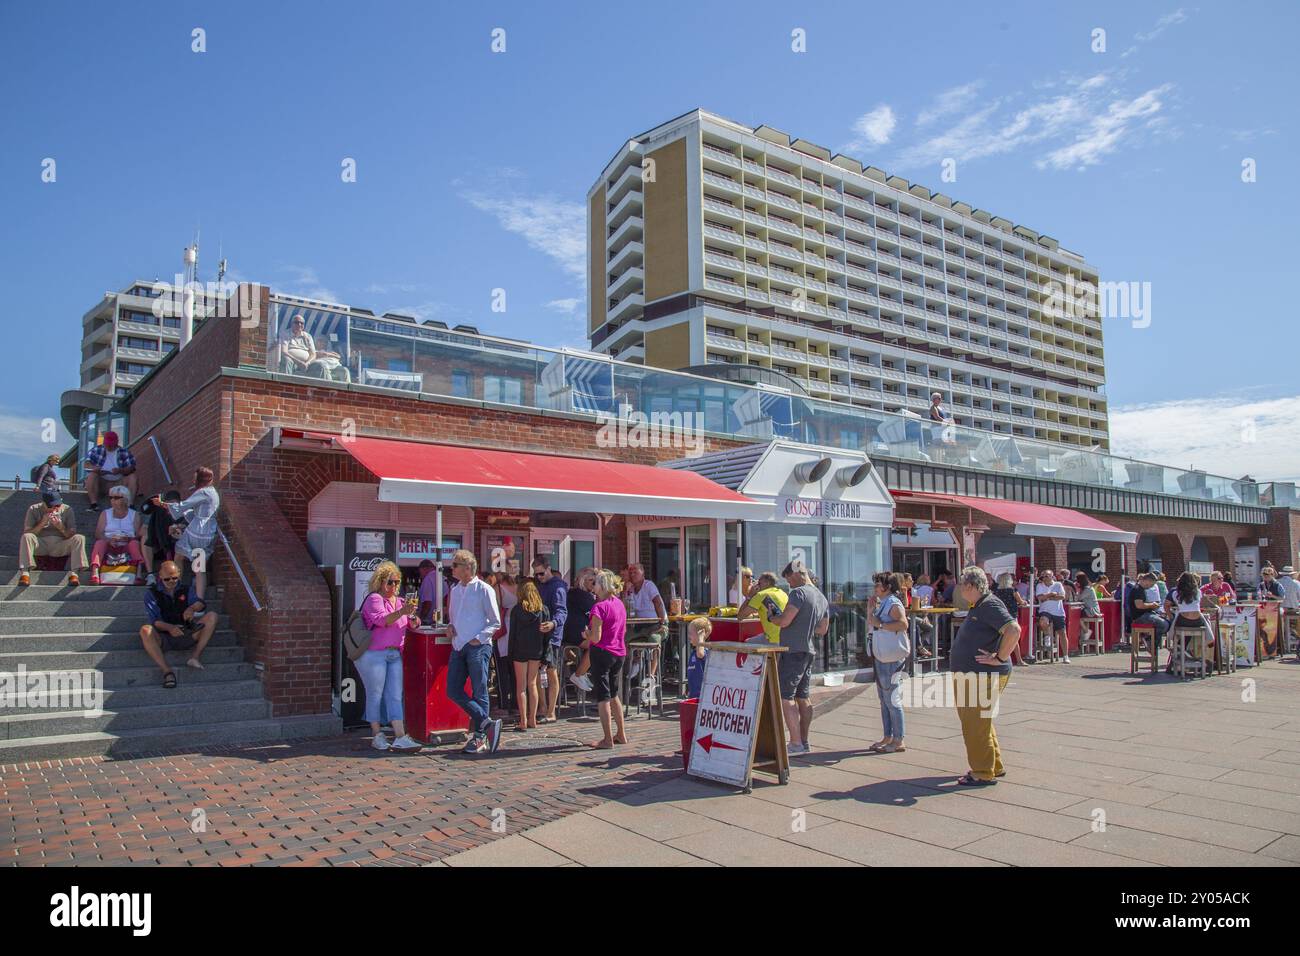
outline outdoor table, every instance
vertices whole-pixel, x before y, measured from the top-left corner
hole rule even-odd
[[[407,629],[402,651],[404,700],[403,713],[408,734],[417,740],[427,742],[437,739],[440,734],[461,733],[469,729],[469,715],[447,697],[447,671],[452,645],[445,626],[425,627]]]
[[[1104,623],[1105,633],[1105,650],[1109,651],[1123,641],[1124,637],[1122,632],[1121,605],[1118,600],[1111,598],[1097,600]]]
[[[1066,616],[1066,641],[1062,656],[1078,652],[1082,605],[1068,602],[1065,604]],[[1019,608],[1018,621],[1022,631],[1019,647],[1022,657],[1029,653],[1031,639],[1036,636],[1036,622],[1029,619],[1029,607]],[[1037,603],[1034,608],[1036,618],[1040,607]],[[1109,643],[1109,631],[1110,625],[1108,620],[1107,626]]]

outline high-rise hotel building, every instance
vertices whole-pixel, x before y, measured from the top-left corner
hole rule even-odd
[[[1050,308],[1049,289],[1097,286],[1097,270],[1047,236],[767,126],[750,128],[698,109],[627,141],[588,191],[589,331],[593,348],[621,359],[675,370],[717,363],[747,367],[739,373],[803,388],[810,396],[880,411],[926,413],[931,393],[938,390],[956,423],[1002,433],[1105,450],[1109,446],[1102,335],[1094,291],[1083,295],[1089,308]]]

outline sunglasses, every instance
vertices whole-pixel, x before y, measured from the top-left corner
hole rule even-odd
[[[175,576],[171,577],[163,577],[161,580],[165,583],[172,583],[176,582],[180,580],[180,576]]]
[[[383,582],[387,585],[396,585],[401,583],[401,578],[390,578]]]
[[[110,500],[125,500],[125,496],[117,495],[109,495]]]

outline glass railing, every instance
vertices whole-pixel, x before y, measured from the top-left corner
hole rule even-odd
[[[926,462],[1006,474],[1244,505],[1287,504],[1300,508],[1294,484],[1275,482],[1263,484],[1149,463],[1015,435],[955,425],[936,425],[917,416],[875,411],[759,386],[745,385],[622,362],[578,350],[552,349],[402,321],[274,300],[267,364],[268,370],[338,383],[356,383],[426,394],[509,404],[528,409],[614,417],[634,411],[647,416],[691,415],[682,422],[716,434],[757,441],[777,437],[806,443],[863,450],[872,456]],[[293,337],[291,322],[301,314],[312,343]]]

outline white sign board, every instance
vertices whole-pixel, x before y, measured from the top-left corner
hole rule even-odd
[[[740,787],[749,786],[751,760],[757,731],[763,686],[764,660],[760,655],[712,648],[707,657],[689,758],[689,774]]]
[[[1255,665],[1255,634],[1257,609],[1253,607],[1240,607],[1236,608],[1221,608],[1220,617],[1222,631],[1231,633],[1238,667],[1251,667]]]

